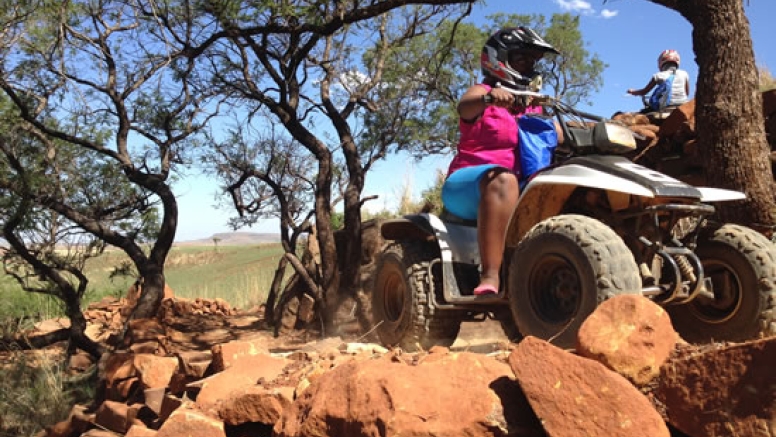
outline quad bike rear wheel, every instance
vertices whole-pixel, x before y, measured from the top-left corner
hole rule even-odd
[[[696,253],[700,260],[706,277],[711,278],[714,299],[702,296],[686,304],[667,307],[675,328],[685,340],[696,343],[715,341],[744,341],[756,338],[760,335],[776,335],[776,246],[760,233],[750,228],[732,224],[704,230],[699,237]]]
[[[427,243],[412,241],[390,243],[381,253],[374,275],[374,281],[372,293],[372,310],[376,333],[383,344],[390,347],[398,346],[407,351],[426,350],[435,345],[446,346],[452,345],[460,331],[461,319],[453,312],[434,312],[429,300],[433,291],[430,284],[435,280],[429,276],[431,265],[437,257]]]
[[[599,221],[586,216],[569,214],[552,217],[535,225],[520,242],[510,265],[510,306],[519,332],[525,336],[534,336],[548,341],[562,348],[575,347],[577,331],[585,319],[605,300],[620,294],[641,294],[641,281],[637,265],[632,254],[623,241],[613,230]]]

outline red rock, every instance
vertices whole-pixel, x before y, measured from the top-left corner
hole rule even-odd
[[[167,395],[163,398],[160,410],[158,414],[160,422],[163,422],[176,410],[183,405],[183,400],[177,397],[171,395]]]
[[[234,341],[222,344],[217,344],[211,349],[212,353],[212,364],[214,372],[219,372],[224,370],[231,366],[238,358],[245,356],[266,355],[269,353],[267,349],[266,341],[262,339],[254,341]]]
[[[120,402],[110,401],[106,401],[101,404],[96,413],[95,423],[105,429],[122,434],[126,432],[137,415],[138,409]]]
[[[776,362],[776,336],[766,339],[714,348],[701,352],[695,352],[671,360],[664,366],[655,395],[665,405],[669,422],[678,429],[691,436],[768,437],[776,435],[776,374],[773,367]]]
[[[144,426],[138,425],[132,425],[124,437],[154,437],[157,435],[157,431],[148,428]]]
[[[90,354],[80,351],[78,351],[69,358],[68,365],[68,369],[75,372],[84,372],[88,370],[94,363],[94,358]]]
[[[140,355],[140,354],[153,355],[164,355],[164,350],[159,342],[159,341],[154,340],[150,341],[135,342],[129,345],[129,349],[134,353]]]
[[[135,377],[129,379],[123,380],[119,382],[112,387],[110,391],[110,399],[115,400],[129,400],[131,395],[136,392],[139,385],[139,378]]]
[[[129,328],[127,334],[128,339],[132,343],[150,341],[157,341],[166,335],[166,328],[157,319],[134,319],[129,322]]]
[[[674,349],[678,338],[668,314],[664,309],[647,298],[639,295],[620,295],[603,302],[582,324],[577,335],[577,353],[582,356],[596,360],[625,377],[636,385],[645,385],[659,375],[661,367]]]
[[[134,366],[133,363],[134,354],[128,353],[115,353],[104,355],[101,361],[101,378],[105,380],[109,386],[126,379],[132,378],[137,376],[137,371]]]
[[[669,437],[667,426],[647,398],[623,377],[595,361],[575,355],[534,337],[527,337],[521,341],[509,357],[509,363],[528,401],[541,422],[549,437],[583,436],[588,437]]]
[[[695,100],[693,99],[673,110],[669,116],[664,120],[660,124],[658,135],[665,138],[674,136],[681,128],[682,126],[694,119],[695,109]]]
[[[220,401],[231,396],[232,392],[254,386],[261,380],[268,382],[275,380],[283,371],[288,362],[285,358],[279,358],[268,355],[247,355],[238,358],[224,371],[202,380],[202,387],[197,397],[197,405],[204,410],[212,408]]]
[[[46,428],[46,437],[69,437],[77,434],[70,420],[68,419],[56,423]]]
[[[198,410],[189,404],[185,404],[175,410],[159,429],[155,437],[226,437],[223,422],[207,415]]]
[[[133,363],[139,374],[141,385],[143,389],[166,387],[169,385],[172,375],[178,370],[178,359],[174,357],[161,357],[150,354],[137,354],[134,358]]]
[[[69,417],[72,424],[74,430],[78,433],[83,433],[94,424],[96,414],[92,413],[87,413],[87,407],[79,405],[75,405],[71,410]]]
[[[509,376],[509,367],[495,359],[472,353],[450,353],[447,358],[413,366],[385,359],[377,360],[351,361],[336,367],[320,377],[294,401],[274,427],[274,437],[329,436],[368,437],[381,435],[398,436],[451,436],[487,437],[507,435],[508,428],[516,429],[521,426],[518,420],[520,412],[512,410],[509,418],[504,413],[516,405],[513,394],[518,388]]]
[[[277,390],[269,390],[263,387],[256,386],[233,392],[228,398],[224,399],[218,410],[219,416],[227,425],[239,425],[245,423],[259,423],[269,425],[274,425],[280,417],[283,412],[292,402],[287,393]]]

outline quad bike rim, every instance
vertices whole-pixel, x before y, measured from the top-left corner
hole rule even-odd
[[[583,292],[579,276],[575,268],[568,260],[560,255],[545,255],[541,260],[537,261],[537,266],[529,279],[530,301],[536,315],[548,323],[561,325],[566,323],[576,315],[580,306]]]
[[[382,305],[385,317],[390,322],[398,322],[402,315],[404,308],[406,291],[406,282],[399,266],[391,263],[389,268],[384,271],[384,279],[381,284],[383,288],[382,293],[383,298]]]
[[[743,287],[741,279],[731,265],[721,260],[703,261],[704,273],[711,278],[715,297],[714,301],[696,300],[688,304],[691,311],[700,319],[710,324],[717,324],[726,322],[735,316],[741,307],[743,294]]]

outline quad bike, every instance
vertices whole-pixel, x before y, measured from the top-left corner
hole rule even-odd
[[[652,123],[659,125],[674,111],[678,106],[674,105],[661,108],[657,110],[652,109],[649,100],[650,99],[649,95],[644,95],[646,96],[641,96],[643,107],[640,113],[645,114]]]
[[[372,308],[376,332],[383,344],[413,350],[453,344],[464,321],[498,320],[512,342],[530,334],[562,347],[574,347],[577,330],[588,315],[603,301],[619,294],[643,294],[667,309],[678,332],[688,341],[740,341],[773,331],[776,308],[776,247],[761,234],[747,227],[712,222],[713,202],[745,199],[743,192],[692,186],[622,157],[636,147],[631,131],[609,120],[577,110],[553,98],[530,92],[519,93],[539,100],[561,126],[564,140],[555,150],[552,164],[531,177],[523,188],[508,229],[500,289],[497,295],[476,296],[472,293],[479,280],[479,255],[476,223],[460,219],[447,212],[417,214],[383,222],[380,231],[385,241],[373,275]]]

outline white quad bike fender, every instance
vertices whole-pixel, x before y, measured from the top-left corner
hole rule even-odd
[[[565,204],[576,188],[584,187],[602,190],[606,192],[611,206],[616,210],[627,208],[630,203],[630,196],[638,196],[647,198],[666,197],[676,197],[691,198],[703,203],[746,199],[745,193],[737,191],[706,187],[695,187],[664,174],[635,163],[623,157],[609,156],[602,157],[578,159],[576,163],[569,163],[541,171],[529,181],[523,189],[509,228],[507,238],[507,245],[514,247],[532,226],[549,217],[560,214]],[[604,162],[598,166],[588,165],[600,161]]]
[[[459,262],[473,264],[479,264],[479,255],[477,239],[477,227],[472,225],[444,222],[436,215],[428,213],[404,215],[402,218],[386,220],[381,224],[381,234],[384,240],[419,240],[433,242],[439,246],[441,253],[442,262]]]
[[[408,215],[398,219],[387,220],[382,223],[381,232],[383,239],[397,241],[405,240],[425,241],[438,246],[440,253],[440,257],[443,279],[443,295],[448,302],[461,298],[463,294],[456,279],[454,263],[467,264],[478,268],[480,259],[476,226],[472,223],[454,223],[442,221],[438,216],[428,213]]]

